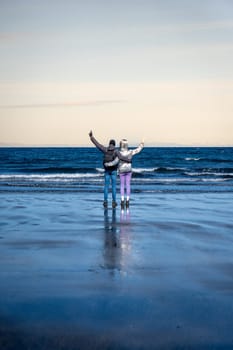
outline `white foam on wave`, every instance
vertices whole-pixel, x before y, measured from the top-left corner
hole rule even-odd
[[[229,181],[229,179],[223,178],[202,178],[201,181],[204,182],[220,182]]]
[[[22,174],[24,175],[18,174],[1,174],[0,176],[0,180],[6,180],[10,181],[14,180],[35,181],[67,181],[80,179],[91,178],[98,178],[102,176],[101,174],[94,174],[88,173],[80,174],[82,173],[74,174],[68,174],[62,173],[60,174]]]
[[[185,178],[159,178],[158,180],[159,182],[172,183],[180,183],[193,182],[197,182],[198,180],[199,179]]]
[[[196,178],[152,178],[142,179],[132,178],[132,182],[143,183],[171,183],[176,184],[186,183],[190,183],[209,182],[220,182],[229,181],[229,179],[221,178],[200,178],[194,177]]]
[[[196,178],[161,178],[157,177],[159,178],[150,178],[142,179],[132,178],[132,182],[151,183],[178,183],[193,182],[197,182],[200,180]]]
[[[192,157],[194,158],[190,157],[186,157],[188,158],[185,158],[185,160],[190,161],[197,161],[201,159],[202,158],[198,158]]]
[[[185,175],[194,176],[199,176],[208,175],[221,176],[225,177],[223,176],[233,176],[233,173],[229,173],[215,172],[210,172],[205,171],[201,172],[185,172]]]
[[[131,170],[135,173],[139,173],[152,172],[156,171],[158,168],[134,168]]]

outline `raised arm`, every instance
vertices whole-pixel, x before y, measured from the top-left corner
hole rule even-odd
[[[141,152],[144,147],[144,141],[142,141],[137,148],[131,151],[132,156],[133,156],[138,153]]]
[[[89,134],[90,139],[95,146],[101,151],[104,153],[106,152],[107,148],[98,142],[94,137],[92,131],[90,131]]]

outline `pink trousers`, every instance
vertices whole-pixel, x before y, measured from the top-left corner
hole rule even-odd
[[[120,176],[120,191],[121,197],[124,197],[125,193],[125,188],[126,190],[126,196],[130,197],[130,188],[132,172],[128,172],[126,173],[121,173]]]

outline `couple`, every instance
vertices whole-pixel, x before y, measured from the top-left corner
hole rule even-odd
[[[117,168],[120,175],[120,184],[121,204],[121,208],[124,209],[124,207],[129,208],[130,192],[130,187],[132,172],[132,157],[143,149],[144,145],[144,142],[141,142],[137,148],[133,150],[128,150],[128,143],[126,139],[122,139],[120,143],[120,151],[115,148],[116,143],[113,139],[109,141],[109,145],[110,146],[106,147],[100,144],[94,137],[92,131],[89,132],[90,139],[93,143],[104,155],[103,163],[105,171],[104,199],[103,205],[106,207],[108,206],[108,192],[111,179],[112,191],[112,207],[116,208],[117,205],[116,200],[116,192],[117,172]],[[126,202],[125,199],[125,187],[126,189]]]

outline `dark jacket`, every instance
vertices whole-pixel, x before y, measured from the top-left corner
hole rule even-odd
[[[113,160],[117,157],[121,160],[125,161],[126,162],[130,162],[131,160],[131,158],[123,156],[120,153],[116,148],[115,150],[115,146],[111,144],[107,147],[101,144],[95,139],[93,135],[89,137],[90,138],[94,145],[104,154],[103,160],[103,168],[104,166],[105,170],[112,171],[117,170],[118,166],[118,164],[108,167],[105,166],[104,163],[106,163],[106,156],[110,150],[111,153],[113,151]]]

